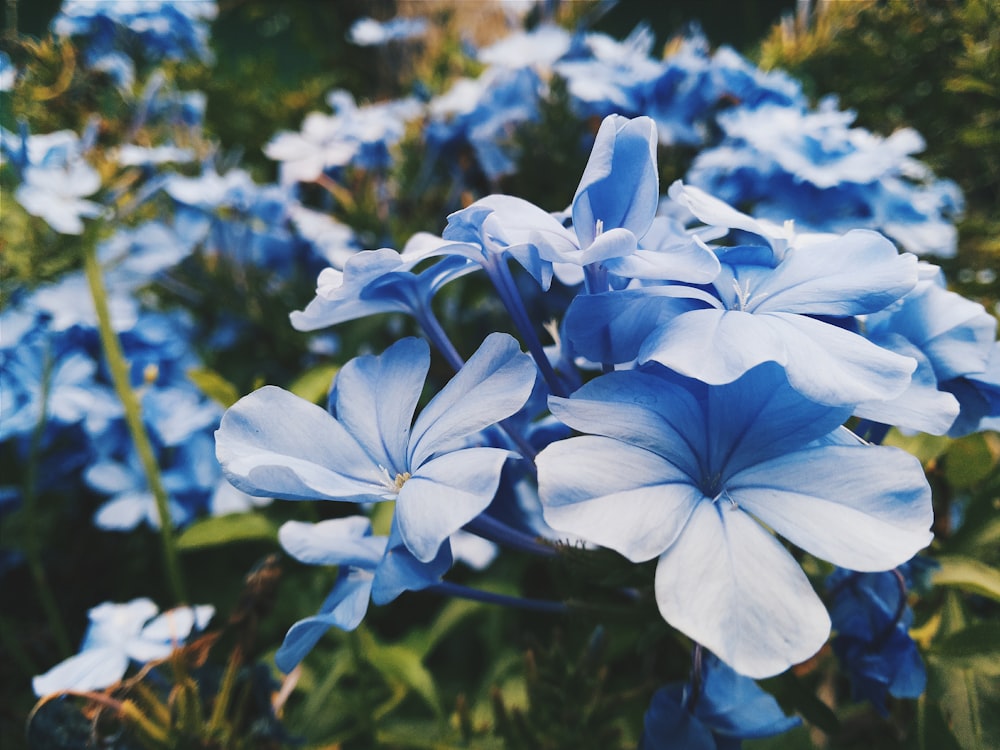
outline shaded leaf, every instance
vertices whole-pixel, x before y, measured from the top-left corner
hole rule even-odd
[[[227,408],[233,405],[240,397],[239,389],[214,370],[203,368],[192,368],[187,371],[187,377],[208,397]]]
[[[991,598],[1000,602],[1000,571],[975,559],[957,556],[938,557],[940,568],[932,574],[932,581],[935,585],[948,586],[954,586],[968,592]]]
[[[297,396],[313,403],[324,403],[334,377],[339,369],[339,365],[329,364],[322,364],[308,370],[300,376],[290,385],[289,390]]]
[[[218,546],[236,542],[251,541],[277,541],[277,530],[273,523],[262,515],[254,513],[241,513],[204,519],[193,524],[180,534],[177,540],[178,550],[189,550]]]

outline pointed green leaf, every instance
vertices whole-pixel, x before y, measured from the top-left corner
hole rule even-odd
[[[339,365],[329,364],[323,364],[312,368],[304,373],[290,385],[289,390],[297,396],[313,403],[325,403],[333,379],[339,369]]]
[[[227,408],[231,406],[241,397],[237,387],[218,373],[212,370],[204,368],[192,368],[186,372],[188,378],[208,397]]]
[[[958,587],[964,591],[995,599],[1000,602],[1000,571],[975,559],[957,556],[943,556],[937,559],[941,566],[933,575],[932,580],[935,585]]]
[[[974,669],[984,674],[1000,675],[1000,622],[984,622],[969,626],[934,643],[928,655],[944,666],[965,669]]]
[[[196,522],[186,529],[177,539],[177,547],[181,550],[190,550],[223,545],[236,542],[251,541],[277,541],[277,530],[273,523],[262,515],[255,513],[240,513],[209,518]]]

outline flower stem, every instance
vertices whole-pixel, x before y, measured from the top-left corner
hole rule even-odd
[[[116,393],[123,406],[126,422],[156,504],[166,574],[170,590],[176,603],[181,603],[186,600],[172,527],[168,498],[149,436],[142,419],[140,402],[130,383],[129,368],[124,356],[120,340],[112,326],[107,294],[97,253],[96,242],[88,242],[84,254],[84,267],[96,311],[101,342]]]
[[[481,590],[446,581],[441,581],[423,590],[430,592],[477,601],[533,611],[562,614],[568,612],[569,608],[565,603],[547,600],[528,599]]]
[[[531,321],[506,260],[502,255],[498,255],[494,263],[484,267],[528,349],[553,395],[564,397],[568,395],[565,388],[552,367]]]
[[[557,550],[553,547],[540,541],[536,538],[483,513],[464,526],[465,530],[491,541],[534,554],[548,557],[552,557],[558,554]]]
[[[73,652],[56,599],[49,584],[42,559],[42,547],[39,536],[37,475],[41,444],[46,422],[52,371],[51,350],[47,347],[45,351],[39,396],[40,404],[39,416],[32,435],[25,477],[23,506],[27,529],[25,541],[25,553],[38,596],[61,656],[68,658]]]

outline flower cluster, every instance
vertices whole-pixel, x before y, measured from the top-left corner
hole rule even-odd
[[[641,25],[625,40],[544,23],[475,52],[483,74],[450,82],[440,93],[371,104],[338,89],[326,97],[333,114],[312,112],[298,132],[278,131],[264,149],[281,176],[266,185],[215,152],[201,135],[205,96],[174,90],[158,72],[134,85],[144,62],[209,57],[206,24],[217,13],[214,2],[67,2],[52,29],[83,47],[85,66],[111,74],[128,107],[125,140],[108,145],[96,120],[85,132],[2,132],[2,180],[13,189],[12,215],[44,242],[81,242],[96,261],[14,294],[0,316],[0,447],[40,469],[24,487],[0,486],[0,514],[27,498],[75,481],[103,499],[92,516],[102,530],[184,527],[202,516],[251,511],[273,500],[333,502],[309,521],[287,519],[276,535],[283,550],[303,564],[338,568],[331,590],[313,613],[292,624],[274,658],[281,671],[293,672],[331,629],[356,630],[374,605],[388,605],[406,592],[429,592],[563,615],[586,601],[528,598],[474,588],[455,564],[483,568],[505,549],[560,563],[603,547],[642,583],[610,594],[648,609],[673,642],[693,652],[690,676],[651,693],[640,747],[738,748],[741,741],[785,732],[798,724],[757,682],[809,660],[830,640],[853,692],[884,714],[888,698],[916,698],[927,683],[906,599],[919,553],[933,541],[931,490],[919,459],[882,441],[892,428],[954,438],[1000,426],[1000,352],[995,319],[980,304],[948,290],[941,268],[916,256],[952,256],[962,196],[913,157],[924,144],[910,129],[882,138],[857,127],[832,99],[812,108],[798,83],[781,72],[763,72],[726,47],[713,52],[696,29],[655,59],[651,29]],[[211,606],[159,611],[150,599],[93,607],[82,651],[34,680],[35,693],[101,690],[121,680],[130,663],[161,659],[211,618]],[[571,204],[555,212],[497,189],[520,168],[519,135],[539,119],[558,86],[567,92],[572,117],[595,124],[580,146],[583,168]],[[301,278],[316,280],[314,296],[277,325],[310,335],[287,367],[299,371],[338,351],[348,323],[373,317],[396,341],[366,340],[319,390],[276,386],[256,368],[239,390],[209,367],[241,355],[271,359],[259,324]],[[434,179],[448,182],[444,228],[388,241],[394,203]],[[420,19],[360,20],[347,37],[356,45],[383,45],[420,36],[428,26]],[[684,177],[661,190],[660,160],[666,149],[698,151]],[[381,225],[340,223],[372,195]],[[424,155],[414,183],[399,179],[406,150]],[[0,57],[0,88],[19,84]],[[114,342],[125,364],[124,385],[114,373]],[[135,433],[148,434],[153,471]]]
[[[930,315],[938,287],[928,266],[871,230],[818,234],[750,217],[696,188],[677,182],[662,199],[658,189],[656,124],[649,118],[605,118],[570,208],[558,217],[514,196],[491,195],[450,216],[442,236],[416,238],[411,249],[363,251],[320,276],[316,299],[291,319],[297,327],[316,328],[387,310],[407,311],[457,374],[410,424],[428,366],[426,343],[406,338],[379,355],[353,359],[335,377],[327,411],[273,388],[251,393],[228,411],[216,436],[218,456],[230,481],[249,494],[298,499],[396,503],[390,541],[356,534],[366,523],[289,528],[282,540],[299,560],[340,564],[345,571],[318,615],[296,624],[285,640],[283,665],[296,663],[325,627],[356,628],[371,597],[382,604],[404,589],[425,589],[448,569],[448,536],[464,527],[504,542],[506,529],[496,509],[511,503],[499,481],[504,464],[533,491],[551,538],[569,537],[610,548],[636,563],[656,559],[655,599],[663,620],[751,679],[775,675],[815,654],[830,636],[831,618],[788,546],[853,571],[886,571],[905,563],[931,541],[931,493],[918,460],[901,450],[873,445],[845,426],[852,416],[871,426],[892,424],[944,434],[961,411],[948,382],[993,383],[994,326],[980,306],[964,300],[947,323]],[[491,334],[466,363],[432,313],[431,298],[443,284],[478,269],[489,279],[532,359],[507,334]],[[564,301],[557,347],[544,347],[526,309],[540,296]],[[544,412],[577,435],[555,432],[536,442]],[[518,286],[511,260],[534,282]],[[647,721],[647,734],[667,720],[658,713]]]

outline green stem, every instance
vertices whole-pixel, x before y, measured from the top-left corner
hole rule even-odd
[[[171,592],[176,603],[186,601],[169,509],[168,495],[163,485],[160,472],[151,442],[142,419],[140,402],[130,383],[129,368],[123,353],[121,343],[112,326],[107,295],[97,254],[96,242],[88,242],[84,254],[84,267],[97,315],[100,338],[115,390],[123,406],[127,425],[156,504],[166,573]]]
[[[27,528],[25,551],[29,569],[34,580],[36,591],[61,656],[65,659],[73,653],[56,599],[49,584],[42,558],[42,549],[38,519],[38,491],[37,484],[38,464],[46,422],[51,382],[52,360],[50,348],[46,348],[40,387],[40,407],[38,420],[32,435],[24,485],[24,512]]]

